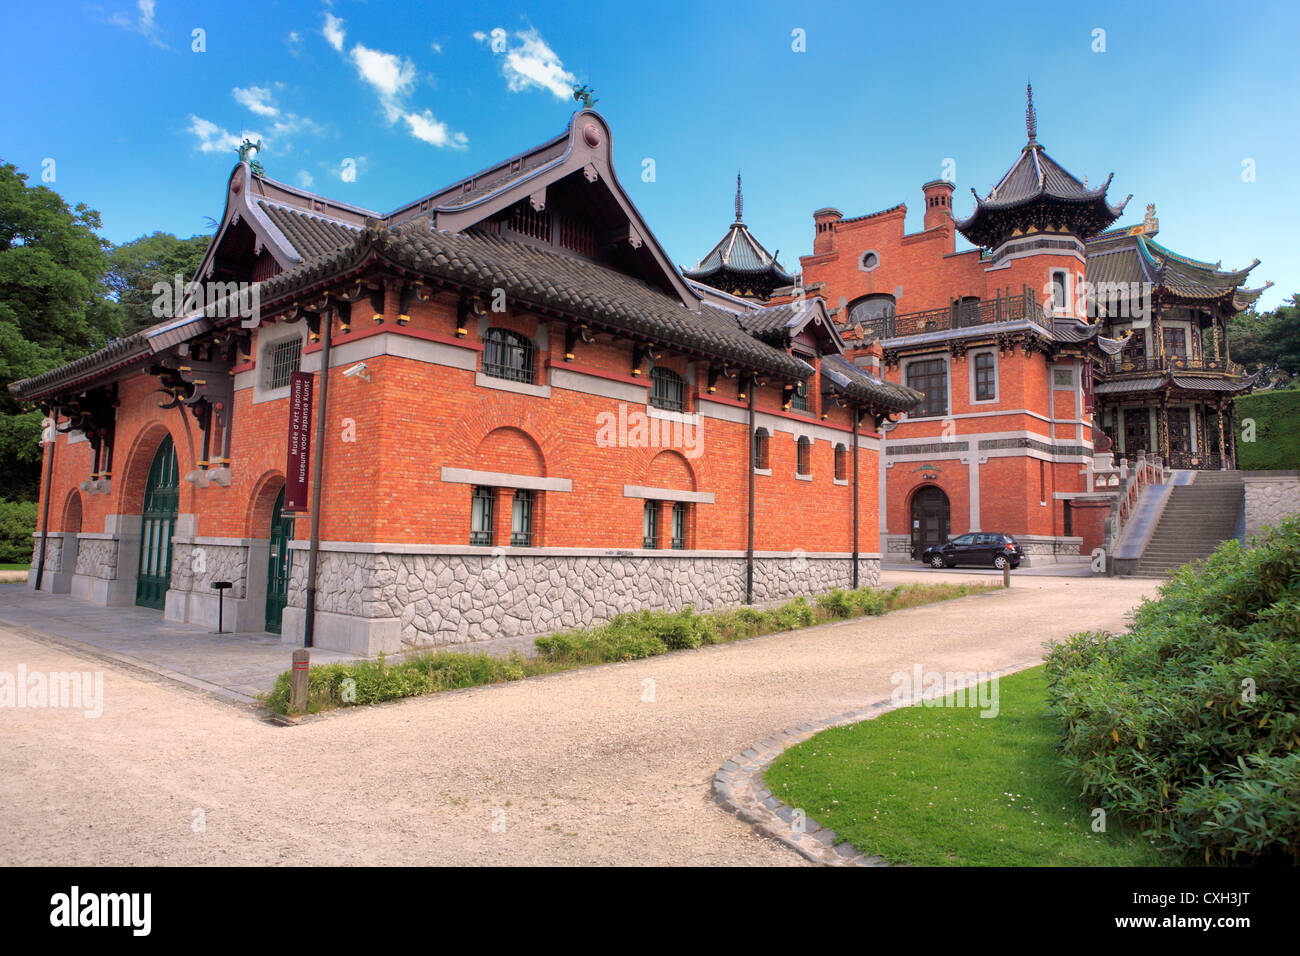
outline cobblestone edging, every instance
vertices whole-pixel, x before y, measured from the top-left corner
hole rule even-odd
[[[782,842],[811,862],[829,866],[891,866],[883,857],[868,854],[846,842],[838,842],[838,834],[805,815],[801,831],[795,827],[796,810],[774,797],[763,781],[763,773],[785,751],[827,729],[872,719],[884,713],[928,699],[947,696],[949,690],[937,693],[915,694],[899,703],[887,698],[850,712],[784,730],[728,759],[715,773],[711,783],[711,793],[718,806],[749,824],[761,835]],[[1020,662],[985,674],[987,678],[1003,676],[1041,664],[1041,660]],[[973,684],[964,681],[953,689],[962,690]]]

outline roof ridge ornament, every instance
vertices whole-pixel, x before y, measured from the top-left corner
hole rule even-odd
[[[737,179],[737,184],[735,202],[735,210],[736,222],[742,222],[743,203],[741,181],[741,175],[738,170]]]
[[[1032,95],[1032,85],[1027,82],[1027,104],[1025,116],[1026,118],[1026,127],[1029,143],[1036,143],[1036,112],[1033,104]]]

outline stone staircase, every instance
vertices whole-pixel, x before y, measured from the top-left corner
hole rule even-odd
[[[1145,577],[1164,577],[1174,568],[1209,555],[1225,540],[1236,537],[1244,499],[1244,486],[1239,471],[1198,471],[1190,484],[1176,484],[1170,489],[1168,501],[1157,525],[1137,564],[1135,575]]]

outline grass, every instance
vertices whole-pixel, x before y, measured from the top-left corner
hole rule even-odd
[[[1300,388],[1279,391],[1261,392],[1237,398],[1234,403],[1234,415],[1237,425],[1238,468],[1246,470],[1300,469],[1300,430],[1293,426],[1300,414]],[[1242,423],[1247,419],[1252,419],[1255,425],[1254,441],[1244,441]]]
[[[30,562],[22,562],[20,563],[0,563],[0,571],[26,571],[30,570]]]
[[[1046,679],[1042,666],[999,679],[997,717],[983,719],[976,707],[905,707],[854,725],[826,730],[782,754],[764,776],[774,796],[836,833],[864,853],[880,855],[892,863],[935,866],[1004,865],[1134,866],[1168,864],[1174,862],[1110,814],[1105,832],[1093,832],[1092,807],[1084,804],[1069,784],[1056,749],[1058,729],[1047,709]]]
[[[836,589],[819,596],[813,605],[801,597],[767,610],[745,607],[700,614],[689,607],[679,612],[641,612],[624,614],[601,626],[562,632],[535,640],[539,655],[530,659],[516,653],[502,659],[484,653],[437,651],[407,656],[395,662],[379,659],[316,666],[309,669],[307,711],[313,713],[337,707],[369,704],[448,690],[516,680],[602,663],[633,660],[811,626],[820,623],[892,611],[999,589],[1000,585],[978,584],[925,583],[882,589],[866,587],[851,591]],[[291,672],[285,670],[262,701],[278,714],[289,712]]]

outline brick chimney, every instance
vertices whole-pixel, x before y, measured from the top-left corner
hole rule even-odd
[[[936,180],[925,183],[922,187],[925,201],[924,229],[928,230],[944,223],[952,221],[952,200],[954,189],[954,183],[944,180]]]
[[[843,218],[843,214],[838,210],[830,207],[817,210],[814,214],[815,232],[813,255],[820,255],[830,253],[835,250],[835,229],[837,222]]]

